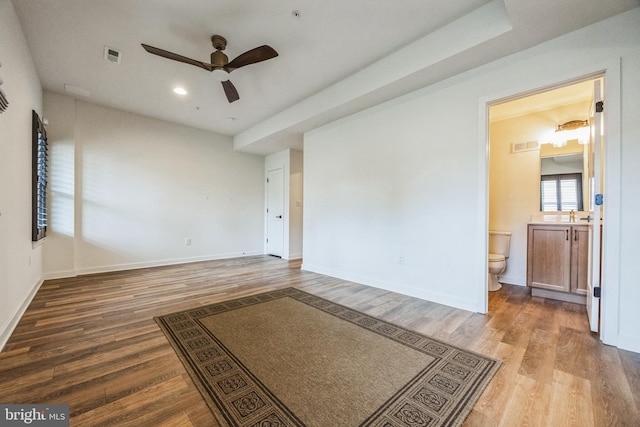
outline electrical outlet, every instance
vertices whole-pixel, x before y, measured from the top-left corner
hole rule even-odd
[[[185,244],[186,246],[190,246],[191,244],[191,238],[185,238]]]
[[[405,258],[402,256],[401,255],[398,259],[398,264],[401,265],[405,265]]]

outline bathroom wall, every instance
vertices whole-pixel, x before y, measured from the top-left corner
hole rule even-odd
[[[532,214],[539,212],[540,159],[540,150],[511,153],[511,143],[518,143],[543,140],[545,135],[557,125],[577,118],[581,119],[589,111],[588,103],[581,102],[536,112],[529,114],[490,122],[489,230],[511,231],[512,235],[510,256],[507,263],[507,269],[499,280],[504,283],[526,286],[527,226]],[[539,109],[541,106],[531,105],[531,109]],[[542,148],[548,148],[546,143]]]

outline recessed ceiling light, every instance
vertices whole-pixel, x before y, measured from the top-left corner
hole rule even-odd
[[[180,87],[176,87],[173,89],[174,93],[175,93],[179,95],[186,95],[188,93],[184,88]]]

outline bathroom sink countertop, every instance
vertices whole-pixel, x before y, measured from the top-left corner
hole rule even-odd
[[[591,212],[575,212],[575,219],[571,222],[571,215],[562,213],[554,214],[531,214],[531,221],[527,224],[536,225],[586,225],[593,224],[593,217]],[[587,217],[591,217],[591,221],[586,220]],[[580,218],[586,218],[583,220]]]
[[[589,222],[585,221],[579,221],[577,220],[573,222],[566,220],[568,221],[551,221],[535,220],[537,221],[532,221],[528,222],[528,224],[533,225],[588,225],[593,224],[593,221]]]

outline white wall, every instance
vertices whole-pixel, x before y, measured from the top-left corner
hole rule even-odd
[[[1,87],[9,102],[9,108],[0,115],[0,349],[4,346],[17,322],[42,281],[42,244],[31,244],[31,131],[32,109],[42,116],[42,90],[20,26],[11,1],[7,0],[0,0],[0,78],[5,82]]]
[[[621,110],[622,132],[621,163],[620,167],[622,187],[621,192],[621,212],[620,219],[622,231],[619,248],[613,247],[609,249],[613,257],[619,256],[620,269],[619,282],[619,322],[620,328],[618,346],[640,353],[640,309],[640,264],[638,260],[640,256],[638,241],[640,237],[640,222],[637,217],[640,210],[640,168],[640,115],[640,85],[638,81],[640,70],[640,9],[636,9],[630,21],[619,23],[625,26],[615,31],[626,34],[624,45],[626,49],[621,62],[622,80],[622,101]],[[605,204],[605,224],[607,213]],[[602,292],[606,292],[605,283]],[[607,176],[605,166],[605,181]]]
[[[476,225],[472,214],[478,210],[476,158],[478,154],[474,125],[460,127],[460,118],[477,115],[477,102],[465,102],[459,93],[452,100],[448,90],[436,90],[429,93],[427,103],[422,94],[401,99],[324,127],[305,135],[305,175],[304,268],[310,270],[380,287],[471,310],[475,309],[474,288],[479,285],[476,275],[480,261],[476,255],[480,244],[471,237]],[[443,105],[450,105],[455,114],[451,114]]]
[[[290,150],[290,173],[289,178],[290,182],[289,189],[289,215],[290,219],[289,230],[289,259],[301,259],[303,255],[303,193],[303,152],[296,150]]]
[[[619,311],[606,310],[608,324],[615,326],[616,332],[608,341],[640,352],[640,312],[636,309],[640,297],[638,253],[636,241],[639,235],[636,215],[640,208],[640,171],[636,166],[640,158],[640,124],[638,120],[640,89],[636,78],[640,73],[640,8],[626,13],[423,89],[407,96],[317,129],[305,135],[305,177],[304,268],[421,297],[470,310],[482,311],[485,303],[487,202],[485,134],[481,132],[486,115],[478,113],[483,99],[494,99],[577,77],[622,58],[621,97],[622,124],[620,145],[624,156],[620,165],[609,165],[608,171],[621,170],[623,206],[621,217],[622,236],[619,248],[608,248],[612,258],[619,254],[620,282],[611,286],[610,299],[619,304]],[[615,201],[616,195],[611,193],[609,200]]]
[[[527,224],[531,219],[532,214],[539,211],[540,161],[539,150],[512,153],[510,144],[537,140],[542,126],[548,124],[546,120],[535,120],[530,118],[517,118],[491,123],[490,133],[489,212],[489,230],[508,231],[512,233],[509,259],[507,261],[507,269],[499,280],[504,283],[526,286],[527,250]]]
[[[75,126],[75,102],[73,98],[45,91],[43,97],[43,107],[49,122],[47,128],[49,149],[48,214],[48,228],[47,243],[44,247],[43,260],[45,273],[55,272],[55,276],[72,276],[76,274],[75,259]]]
[[[51,230],[53,239],[47,244],[47,253],[63,252],[47,260],[47,277],[52,277],[257,254],[262,253],[263,217],[263,178],[264,158],[233,151],[231,138],[132,114],[45,92],[46,114],[50,117],[49,139],[60,168],[52,171],[52,207]],[[191,239],[191,245],[184,244],[187,238]],[[70,196],[74,202],[71,211]]]

